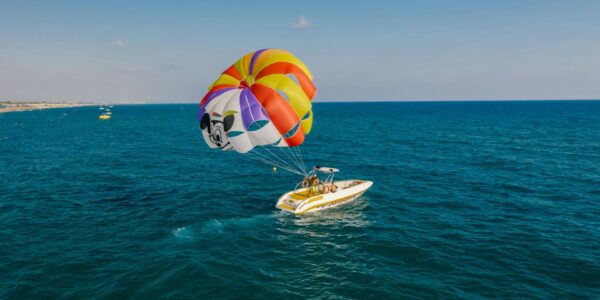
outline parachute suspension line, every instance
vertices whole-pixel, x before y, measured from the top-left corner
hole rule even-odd
[[[297,147],[293,147],[292,151],[296,153],[296,157],[300,166],[301,166],[305,173],[307,173],[305,165],[303,161],[302,155],[300,151],[300,147],[299,146]]]
[[[303,172],[306,176],[307,173],[306,170],[302,164],[300,162],[297,156],[295,156],[293,150],[290,150],[291,147],[284,147],[289,149],[286,150],[281,148],[284,148],[282,147],[278,147],[280,151],[284,154],[295,164],[299,171]]]
[[[279,166],[287,170],[292,170],[296,173],[303,173],[301,169],[293,166],[285,160],[281,158],[271,151],[264,146],[255,147],[251,153],[255,154],[264,160],[268,161],[269,164]],[[261,153],[260,149],[264,149],[262,153]]]
[[[248,155],[250,154],[243,154],[245,155],[252,159],[262,162],[269,165],[283,169],[296,174],[301,175],[303,175],[294,170],[286,168],[285,167],[280,165],[264,159],[258,156]]]
[[[294,168],[294,166],[293,166],[287,162],[283,159],[281,158],[276,154],[272,152],[266,147],[260,147],[265,150],[264,151],[268,153],[273,157],[279,161],[281,163],[285,165],[290,168]]]
[[[275,160],[271,155],[271,157],[266,154],[262,153],[259,152],[257,148],[255,148],[251,153],[256,156],[267,162],[269,164],[283,168],[289,170],[293,170],[295,169],[284,162]]]
[[[301,170],[306,174],[307,174],[306,169],[302,163],[301,162],[301,158],[300,160],[299,154],[295,148],[298,148],[296,147],[289,147],[287,151],[283,151],[288,154],[288,156],[292,158],[292,159]]]
[[[306,166],[306,165],[303,158],[302,149],[299,148],[298,151],[300,153],[300,157],[302,165],[305,166]]]
[[[304,174],[293,169],[288,168],[285,166],[281,165],[278,163],[273,161],[268,158],[264,157],[264,154],[256,153],[258,152],[252,153],[252,154],[249,152],[245,153],[241,153],[244,155],[252,159],[280,168],[299,175],[304,176]]]
[[[285,151],[292,159],[300,168],[306,174],[307,174],[305,166],[302,164],[300,156],[296,148],[300,147],[298,146],[294,146],[296,147],[287,147],[289,148]]]
[[[313,153],[315,151],[310,149],[312,148],[308,147],[303,147],[303,149],[297,149],[300,151],[300,155],[303,164],[308,166],[312,169],[315,163]],[[304,158],[304,154],[306,154],[307,159],[305,162]]]
[[[261,146],[262,150],[263,149],[270,154],[270,156],[274,157],[276,159],[283,165],[284,165],[289,168],[293,169],[297,171],[302,172],[302,169],[297,166],[294,166],[287,162],[287,161],[280,157],[275,153],[274,153],[267,148],[267,146]]]
[[[295,148],[291,151],[295,151],[298,162],[303,169],[306,174],[308,174],[306,167],[304,163],[302,155],[300,151],[300,147],[299,146],[297,147],[293,147]]]
[[[306,165],[304,161],[302,152],[300,147],[294,147],[298,149],[294,149],[298,154],[297,158],[298,157],[299,158],[301,166],[303,167],[305,173],[308,173],[306,169]]]
[[[287,159],[292,162],[297,170],[301,172],[305,175],[307,175],[307,173],[305,169],[302,165],[299,160],[289,148],[290,147],[285,147],[289,149],[279,149],[280,152],[281,150],[282,155],[283,155],[289,158]]]

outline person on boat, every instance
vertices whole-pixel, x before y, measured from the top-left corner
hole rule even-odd
[[[337,190],[337,186],[333,183],[332,183],[330,188],[329,190],[333,193],[335,193]]]
[[[314,175],[309,179],[310,183],[310,188],[309,190],[311,195],[316,193],[317,189],[317,186],[319,182],[318,176]]]

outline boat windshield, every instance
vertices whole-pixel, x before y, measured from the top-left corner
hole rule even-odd
[[[339,169],[324,167],[315,166],[303,179],[300,183],[297,184],[295,190],[306,188],[312,193],[320,193],[325,190],[326,191],[331,190],[333,184],[333,180],[336,173],[339,172]],[[323,176],[326,178],[320,178],[317,172],[325,173],[328,176]],[[336,188],[333,188],[334,191]]]
[[[325,167],[315,166],[314,169],[314,171],[316,171],[324,173],[336,173],[340,171],[339,169],[329,167]]]

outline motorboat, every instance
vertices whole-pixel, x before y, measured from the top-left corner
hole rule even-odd
[[[334,181],[335,174],[339,172],[339,169],[327,167],[322,167],[316,166],[303,180],[296,185],[295,189],[281,196],[277,202],[276,207],[280,209],[294,214],[301,215],[335,207],[344,204],[348,203],[356,199],[360,196],[373,185],[372,181],[354,179],[350,180]],[[323,180],[318,180],[318,173],[325,174],[326,178]]]
[[[104,105],[99,108],[102,112],[100,116],[98,118],[101,120],[107,120],[111,119],[112,112],[111,111],[109,108],[111,106]]]

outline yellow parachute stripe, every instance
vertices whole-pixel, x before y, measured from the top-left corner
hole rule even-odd
[[[289,100],[291,105],[296,112],[299,118],[302,119],[306,113],[310,111],[312,105],[310,100],[298,85],[292,80],[288,77],[284,75],[278,74],[275,74],[263,77],[254,83],[259,83],[269,87],[275,90],[283,92]]]
[[[301,122],[302,127],[303,131],[305,134],[309,134],[311,130],[313,121],[313,115],[312,111],[309,111],[309,117]]]
[[[249,65],[252,55],[252,53],[250,53],[245,55],[241,58],[234,64],[236,69],[241,76],[243,78],[247,76],[248,75],[248,71]]]
[[[208,88],[209,90],[218,85],[224,84],[237,86],[239,84],[239,80],[227,74],[221,74],[219,78]]]
[[[275,54],[265,55],[263,59],[263,54],[260,55],[261,60],[256,62],[253,71],[254,75],[258,74],[265,68],[270,65],[274,63],[281,62],[287,62],[295,65],[301,69],[307,76],[311,81],[313,78],[313,76],[305,65],[298,59],[292,55],[288,53],[273,53]]]
[[[279,49],[268,49],[264,51],[256,58],[253,70],[254,75],[257,75],[256,71],[257,67],[258,66],[262,65],[265,59],[274,54],[283,54],[292,55],[292,54],[285,50]]]
[[[246,75],[250,75],[249,72],[249,67],[253,54],[254,53],[249,53],[243,57],[243,65]]]
[[[239,74],[240,74],[241,78],[244,78],[246,75],[245,71],[243,67],[243,58],[242,58],[235,62],[235,67]]]

